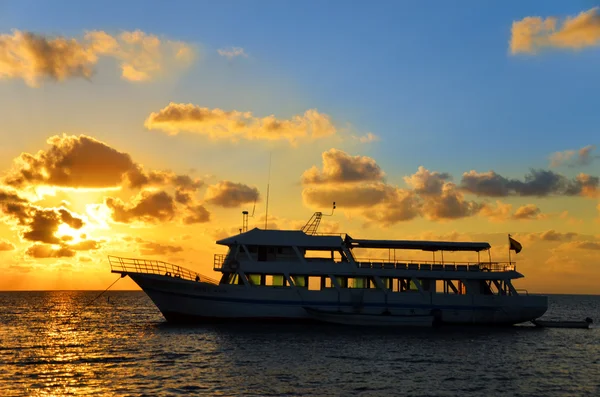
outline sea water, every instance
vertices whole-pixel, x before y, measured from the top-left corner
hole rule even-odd
[[[541,329],[527,325],[504,328],[443,327],[439,329],[377,329],[327,325],[235,325],[176,326],[168,324],[143,292],[109,292],[94,301],[99,292],[56,291],[50,292],[0,292],[0,396],[126,395],[131,396],[209,395],[298,396],[392,396],[566,396],[600,396],[600,326],[589,329]],[[600,296],[549,295],[549,310],[543,318],[581,320],[589,316],[600,322]]]

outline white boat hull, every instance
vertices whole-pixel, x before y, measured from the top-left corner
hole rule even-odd
[[[396,316],[414,316],[437,315],[443,324],[508,325],[530,321],[542,316],[547,311],[547,298],[542,296],[455,295],[417,292],[389,293],[373,289],[348,289],[338,290],[333,288],[317,291],[288,287],[262,287],[250,288],[234,285],[217,285],[174,278],[169,276],[135,273],[128,273],[130,277],[144,290],[169,322],[258,321],[316,321],[304,308],[309,307],[327,311],[337,310],[358,312],[367,315],[381,314],[386,311]]]
[[[358,326],[374,326],[397,327],[432,327],[434,323],[434,315],[392,315],[391,313],[375,314],[364,314],[351,312],[337,311],[326,311],[309,308],[305,308],[308,314],[317,321],[328,323]]]

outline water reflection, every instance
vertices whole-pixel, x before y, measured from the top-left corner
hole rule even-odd
[[[143,293],[111,292],[111,302],[101,299],[86,307],[96,293],[70,292],[45,292],[41,293],[0,293],[0,306],[4,308],[0,315],[0,395],[15,396],[83,395],[227,395],[248,393],[254,395],[346,395],[363,393],[369,395],[455,395],[465,393],[472,395],[518,394],[527,395],[583,395],[597,391],[600,345],[600,330],[543,330],[532,327],[413,329],[400,330],[352,328],[322,325],[245,325],[175,326],[168,324]],[[600,319],[600,297],[576,300],[558,299],[558,311],[573,308]],[[548,313],[564,318],[564,314]]]

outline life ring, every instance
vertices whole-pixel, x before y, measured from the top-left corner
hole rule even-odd
[[[236,271],[238,270],[239,266],[239,262],[236,260],[231,260],[228,265],[229,265],[229,269],[235,272]]]

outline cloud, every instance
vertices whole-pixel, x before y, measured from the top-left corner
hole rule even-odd
[[[228,47],[230,48],[226,48],[218,49],[217,51],[219,55],[227,58],[231,60],[236,57],[248,57],[248,56],[245,51],[242,47]]]
[[[535,54],[540,50],[546,48],[579,49],[600,45],[600,15],[598,6],[583,12],[574,17],[567,17],[560,25],[557,17],[548,17],[544,19],[540,17],[526,17],[522,20],[513,22],[511,32],[510,47],[512,54],[523,53]]]
[[[600,242],[596,241],[575,241],[568,243],[564,244],[561,248],[567,250],[573,249],[594,250],[600,250]]]
[[[595,149],[595,145],[588,145],[578,150],[569,150],[558,152],[553,153],[550,157],[550,167],[557,167],[562,165],[566,165],[569,167],[576,167],[590,165],[594,159],[600,158],[600,156],[591,154]]]
[[[169,245],[165,245],[158,243],[149,241],[145,241],[137,237],[136,241],[139,245],[139,250],[141,255],[164,255],[171,254],[183,251],[183,249],[181,246]]]
[[[302,115],[296,115],[289,119],[277,119],[273,115],[262,118],[255,117],[251,112],[225,111],[217,108],[213,109],[204,108],[191,104],[180,104],[171,102],[169,105],[157,112],[151,113],[145,121],[145,127],[150,130],[161,130],[173,135],[183,131],[192,132],[209,136],[212,140],[223,139],[234,141],[241,139],[252,140],[286,140],[293,144],[302,139],[317,139],[332,135],[337,132],[328,115],[320,113],[315,109],[308,110]]]
[[[350,182],[371,181],[380,181],[384,179],[384,174],[380,167],[376,164],[375,160],[366,156],[352,156],[342,151],[333,148],[328,151],[322,153],[323,166],[321,171],[315,166],[303,173],[302,178],[302,184],[309,184],[340,183]]]
[[[367,219],[387,226],[421,216],[431,220],[446,220],[471,216],[481,211],[482,205],[466,199],[454,183],[449,182],[450,176],[444,173],[432,172],[420,166],[416,173],[404,178],[406,182],[412,189],[402,189],[383,182],[384,173],[372,158],[357,156],[352,157],[341,151],[333,149],[323,154],[323,172],[314,167],[304,172],[301,179],[304,186],[302,194],[304,202],[308,205],[319,208],[329,207],[334,200],[340,208],[362,211],[361,215]]]
[[[564,233],[556,232],[556,231],[552,229],[538,234],[540,240],[547,241],[563,241],[572,240],[572,239],[577,237],[579,233],[570,232]]]
[[[106,189],[126,186],[132,189],[173,187],[178,195],[178,202],[193,200],[191,194],[200,189],[204,184],[203,180],[193,178],[185,174],[176,174],[170,171],[144,170],[140,164],[134,162],[129,154],[121,152],[94,138],[86,135],[70,136],[64,134],[50,137],[47,141],[51,148],[45,150],[40,150],[36,154],[22,153],[14,162],[14,166],[4,179],[4,184],[18,188],[40,185],[63,188],[83,188]]]
[[[487,203],[483,203],[479,213],[482,216],[494,222],[504,222],[508,220],[533,220],[544,219],[548,216],[542,213],[540,209],[535,204],[527,204],[519,207],[513,212],[513,204],[504,203],[498,200],[494,205]]]
[[[85,240],[78,243],[68,245],[68,248],[73,250],[80,251],[85,251],[96,250],[100,248],[101,246],[100,242],[93,240]]]
[[[0,240],[0,252],[5,251],[10,251],[15,249],[15,246],[11,243],[7,241]]]
[[[202,205],[197,205],[193,206],[189,206],[187,209],[189,214],[183,218],[183,223],[187,225],[199,223],[205,223],[210,221],[210,212]]]
[[[193,49],[183,42],[164,40],[138,30],[122,32],[114,36],[102,31],[87,32],[83,40],[61,37],[51,37],[36,33],[13,30],[12,34],[0,34],[0,79],[22,78],[30,87],[39,87],[44,80],[59,81],[75,78],[91,79],[95,72],[94,68],[101,57],[110,57],[119,61],[123,79],[130,81],[148,81],[164,73],[175,66],[188,66],[193,58]]]
[[[214,185],[208,186],[206,193],[204,198],[206,202],[226,208],[232,208],[237,207],[243,204],[255,202],[259,199],[259,192],[257,188],[248,186],[244,184],[227,181],[221,181]]]
[[[367,183],[369,184],[351,185],[331,185],[319,187],[305,187],[302,192],[304,202],[310,206],[321,208],[330,208],[333,201],[341,208],[358,208],[369,207],[384,202],[386,199],[395,195],[394,187],[381,183]]]
[[[84,224],[83,220],[70,211],[64,208],[43,208],[32,204],[15,193],[10,191],[5,188],[0,188],[0,212],[7,220],[15,222],[18,227],[22,237],[26,240],[51,244],[60,244],[62,240],[55,236],[60,224],[66,224],[75,229],[81,228]]]
[[[105,204],[112,212],[112,219],[117,222],[124,223],[139,222],[152,223],[170,221],[175,217],[176,209],[173,198],[166,191],[151,191],[143,190],[128,204],[124,203],[121,199],[109,197],[105,199]]]
[[[376,135],[370,132],[368,132],[364,135],[362,136],[354,137],[361,143],[368,143],[375,142],[380,140],[379,136]]]
[[[478,196],[495,197],[518,196],[533,196],[542,197],[554,195],[561,196],[593,196],[596,194],[600,184],[600,178],[581,173],[575,178],[570,180],[564,176],[549,170],[540,170],[532,169],[529,174],[526,174],[523,181],[515,179],[506,178],[492,171],[481,173],[472,170],[463,174],[460,187],[463,191],[474,194]]]
[[[536,205],[532,204],[528,204],[518,208],[513,215],[513,219],[522,220],[527,220],[540,219],[545,218],[541,211]]]
[[[136,171],[136,166],[129,155],[112,148],[104,143],[86,135],[70,136],[64,135],[51,137],[46,141],[52,147],[47,150],[41,150],[36,154],[22,153],[15,161],[15,168],[5,179],[5,183],[11,186],[20,187],[30,184],[58,186],[62,187],[85,188],[115,187],[120,185],[123,177],[126,173]]]
[[[35,244],[26,249],[26,255],[36,258],[51,258],[70,257],[74,257],[76,252],[67,247],[63,247],[55,248],[50,245]]]
[[[419,166],[417,172],[410,176],[404,177],[405,182],[418,194],[427,195],[439,195],[442,193],[444,186],[451,178],[448,173],[431,172],[422,166]]]

